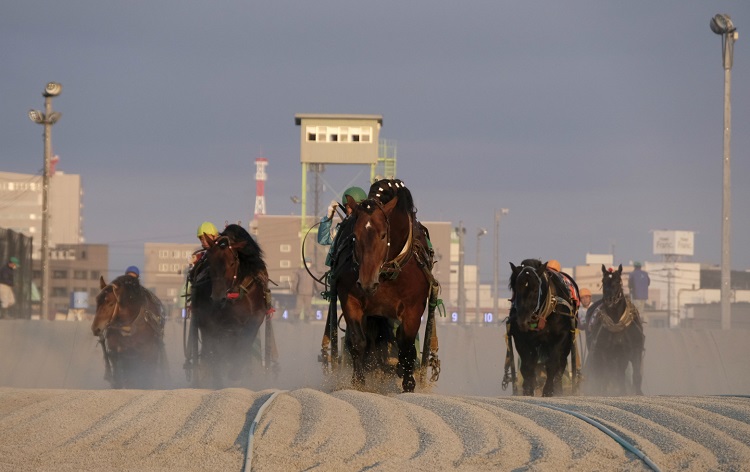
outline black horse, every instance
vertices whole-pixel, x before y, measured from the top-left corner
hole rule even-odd
[[[521,360],[521,373],[523,377],[523,395],[533,396],[536,385],[536,368],[540,362],[545,365],[546,379],[542,392],[543,396],[562,395],[562,377],[574,344],[574,334],[576,326],[578,302],[577,288],[571,278],[557,272],[547,269],[547,264],[535,259],[525,259],[519,267],[510,262],[512,271],[509,286],[513,293],[512,304],[508,321],[509,346],[505,369],[513,365],[511,340],[514,344]],[[574,376],[574,386],[578,380]]]
[[[637,309],[632,303],[629,297],[624,294],[622,278],[622,264],[617,270],[607,269],[602,265],[602,277],[603,299],[588,311],[589,324],[588,328],[589,350],[587,365],[591,388],[589,393],[602,394],[614,393],[622,395],[627,393],[626,382],[626,371],[629,363],[632,368],[632,380],[633,392],[638,395],[642,395],[642,372],[645,347],[645,337],[642,320]]]

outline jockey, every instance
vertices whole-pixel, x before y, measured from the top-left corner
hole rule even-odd
[[[575,306],[575,310],[577,311],[580,304],[580,298],[577,287],[569,275],[561,271],[561,266],[559,261],[552,259],[547,262],[547,268],[550,273],[556,276],[559,280],[563,282],[570,296],[571,300]]]
[[[201,271],[201,263],[202,258],[209,246],[209,240],[213,241],[220,235],[215,225],[211,222],[205,221],[197,228],[197,237],[201,243],[202,247],[193,253],[190,260],[190,266],[188,274],[188,279],[190,283],[194,283],[197,279]]]
[[[341,226],[348,217],[354,211],[354,206],[349,204],[347,196],[351,198],[355,205],[361,203],[367,196],[362,188],[358,187],[349,187],[342,195],[342,204],[334,200],[330,204],[327,214],[321,219],[318,231],[317,240],[320,245],[331,245],[325,263],[327,266],[331,267],[334,256],[334,252],[337,247],[337,237]],[[342,221],[340,222],[332,229],[333,218],[338,207],[343,208],[346,213]]]

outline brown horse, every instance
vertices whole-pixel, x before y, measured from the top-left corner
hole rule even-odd
[[[103,349],[105,365],[105,379],[109,380],[114,388],[152,388],[157,380],[157,375],[162,374],[166,375],[166,357],[163,340],[163,333],[165,318],[164,310],[160,301],[152,292],[141,286],[137,278],[124,274],[108,284],[100,277],[101,290],[96,299],[96,312],[92,325],[92,333],[98,337]]]
[[[341,261],[342,266],[333,269],[336,275],[335,289],[338,296],[346,323],[345,345],[353,361],[353,385],[364,385],[366,372],[378,366],[384,367],[390,342],[394,335],[392,325],[397,324],[395,339],[398,350],[398,373],[403,376],[402,387],[405,392],[412,392],[415,388],[414,372],[417,356],[415,342],[428,301],[437,285],[431,273],[432,261],[425,230],[416,220],[410,192],[403,186],[386,204],[379,199],[370,198],[360,203],[353,212],[351,221],[353,238],[349,239],[350,255]],[[437,339],[432,334],[434,312],[431,305],[425,342],[425,351],[422,364],[425,368],[427,361],[439,369],[439,362],[436,357]],[[438,377],[433,372],[433,381]],[[431,340],[435,346],[428,345]]]
[[[209,246],[202,258],[200,266],[195,266],[204,273],[195,277],[191,296],[192,314],[188,366],[199,367],[193,380],[195,387],[208,386],[221,389],[227,382],[245,384],[249,377],[249,368],[251,364],[254,344],[261,324],[266,321],[266,338],[267,360],[272,354],[268,351],[275,348],[272,342],[273,335],[267,315],[271,312],[268,274],[261,249],[248,233],[240,225],[229,225],[216,240],[209,240]]]
[[[626,371],[629,363],[632,369],[632,393],[642,396],[642,374],[645,345],[645,337],[642,320],[637,309],[632,303],[629,297],[624,294],[622,276],[622,264],[617,270],[608,269],[602,264],[602,278],[603,298],[588,310],[589,325],[587,334],[590,352],[587,363],[590,373],[591,384],[590,393],[602,395],[611,394],[624,395],[628,393]]]

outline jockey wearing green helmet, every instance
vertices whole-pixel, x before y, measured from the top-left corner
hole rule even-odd
[[[325,216],[321,219],[318,231],[317,239],[319,244],[324,245],[330,245],[331,247],[326,258],[326,264],[330,267],[333,255],[332,253],[336,246],[335,242],[338,231],[341,225],[354,210],[354,206],[360,203],[367,198],[366,192],[360,187],[353,186],[346,189],[342,195],[342,203],[332,201]],[[346,213],[343,217],[342,221],[337,224],[332,231],[333,218],[338,207],[343,208]],[[351,198],[353,205],[350,205],[347,196]]]
[[[342,196],[342,203],[345,207],[347,204],[347,196],[351,196],[355,203],[360,203],[367,198],[365,191],[359,187],[353,186],[345,190]]]

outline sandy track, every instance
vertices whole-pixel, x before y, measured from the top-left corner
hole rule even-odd
[[[329,393],[306,388],[281,393],[266,409],[255,432],[252,462],[254,471],[320,470],[418,470],[649,470],[643,461],[591,425],[567,413],[551,410],[545,404],[571,410],[598,420],[646,454],[663,470],[750,470],[750,399],[738,397],[576,397],[556,399],[454,396],[419,394],[384,395],[347,390]],[[54,470],[59,471],[86,470],[243,470],[250,426],[262,404],[270,397],[270,389],[256,392],[244,389],[144,391],[11,389],[0,388],[0,471]]]

